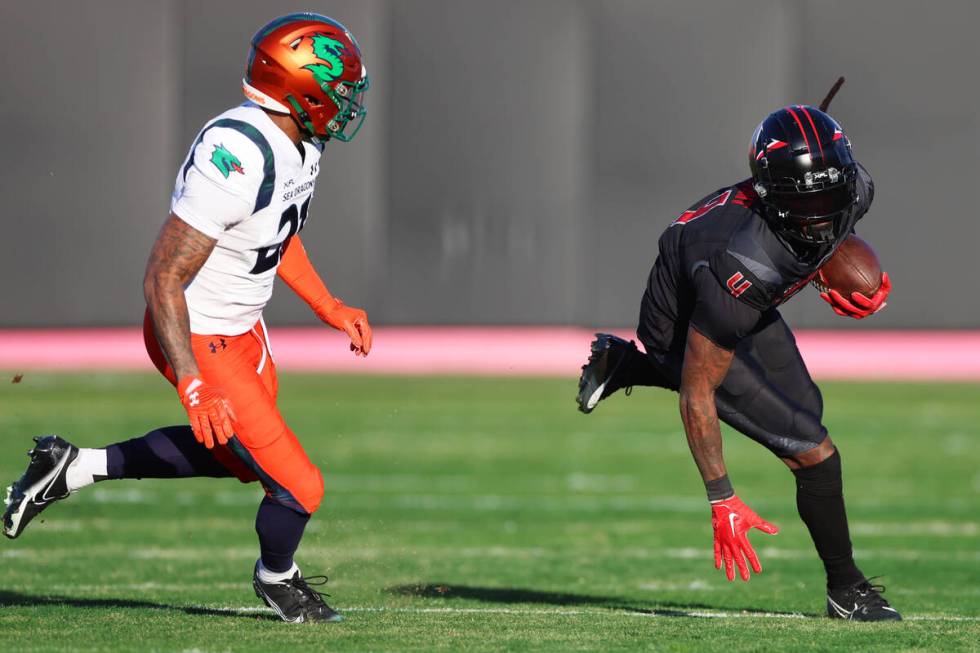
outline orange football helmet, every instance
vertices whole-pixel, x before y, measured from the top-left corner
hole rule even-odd
[[[293,13],[276,19],[259,30],[252,39],[243,84],[244,94],[249,100],[270,111],[291,115],[310,136],[318,140],[335,139],[346,142],[351,140],[360,128],[367,112],[362,99],[370,83],[356,40],[342,24],[328,17],[313,13]],[[352,122],[351,132],[345,131]]]

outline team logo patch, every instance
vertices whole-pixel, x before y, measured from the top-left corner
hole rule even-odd
[[[753,285],[752,282],[744,278],[744,275],[740,272],[736,272],[727,280],[726,284],[731,293],[735,297],[739,297]]]
[[[241,165],[241,161],[226,148],[222,144],[214,145],[214,150],[210,159],[213,165],[222,173],[223,177],[227,179],[232,171],[236,172],[240,174],[244,174],[244,170]]]
[[[314,56],[327,63],[316,63],[303,66],[304,69],[310,70],[317,82],[322,85],[337,80],[343,73],[344,67],[342,55],[346,48],[344,44],[323,34],[315,34],[311,37]]]

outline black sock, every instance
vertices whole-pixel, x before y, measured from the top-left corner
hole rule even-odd
[[[231,477],[231,473],[214,458],[210,451],[196,441],[190,426],[173,426],[156,429],[141,437],[106,446],[108,479],[168,478],[195,477]]]
[[[828,588],[835,589],[846,587],[863,580],[864,576],[854,562],[843,496],[840,454],[836,451],[830,457],[814,466],[793,470],[797,483],[797,503],[799,514],[809,531],[826,571]]]
[[[261,503],[257,514],[255,527],[259,538],[262,564],[268,570],[274,572],[286,572],[292,567],[294,554],[298,547],[310,515],[296,511],[265,497]]]
[[[654,365],[648,355],[637,349],[635,345],[631,345],[625,353],[625,357],[621,364],[614,378],[609,381],[617,388],[638,386],[649,387],[663,387],[672,388],[673,386],[666,378]]]

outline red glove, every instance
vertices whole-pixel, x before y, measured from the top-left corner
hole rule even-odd
[[[714,553],[716,569],[720,569],[723,558],[728,581],[733,581],[735,577],[733,563],[733,558],[738,567],[742,580],[747,582],[750,576],[743,557],[743,552],[748,559],[755,573],[761,573],[762,569],[757,556],[747,538],[747,532],[752,528],[757,528],[768,534],[778,534],[778,528],[760,517],[749,508],[735,495],[727,499],[711,503],[712,511],[712,524],[714,532]]]
[[[361,309],[345,306],[341,300],[332,297],[334,303],[330,304],[328,309],[318,308],[316,312],[319,318],[334,328],[347,333],[351,340],[350,348],[356,355],[367,356],[372,346],[372,330],[366,312]]]
[[[852,292],[851,302],[836,290],[830,289],[829,291],[820,293],[821,298],[831,305],[832,309],[840,316],[862,319],[880,311],[887,305],[886,300],[892,286],[887,273],[883,273],[881,285],[876,293],[870,298],[858,292]]]
[[[215,388],[208,385],[198,376],[191,375],[180,378],[177,389],[183,405],[188,414],[190,425],[197,441],[210,449],[215,446],[215,441],[224,446],[234,435],[232,421],[234,415],[228,400]]]

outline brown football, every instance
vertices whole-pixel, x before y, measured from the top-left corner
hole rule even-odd
[[[852,292],[859,292],[868,297],[873,296],[882,284],[882,272],[878,258],[871,245],[852,233],[839,247],[832,257],[819,269],[817,276],[814,280],[814,284],[823,291],[833,288],[846,298],[850,299]]]

